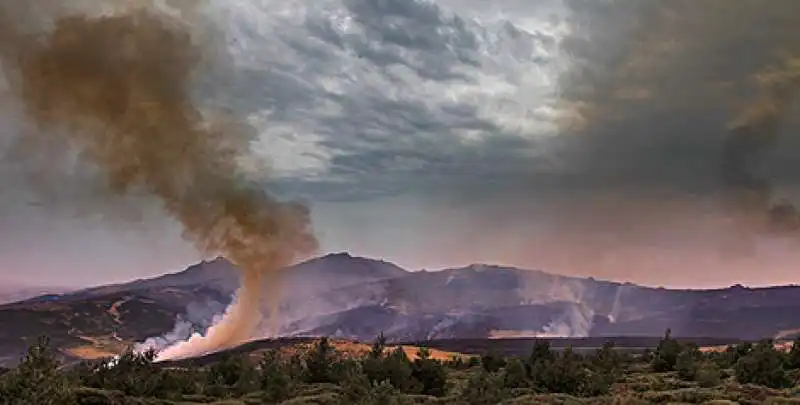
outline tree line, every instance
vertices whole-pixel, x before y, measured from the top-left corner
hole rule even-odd
[[[30,348],[15,368],[0,370],[0,404],[10,405],[211,403],[234,399],[243,404],[278,404],[299,396],[316,398],[312,403],[353,404],[439,403],[472,405],[495,404],[526,394],[563,394],[575,397],[598,398],[615,396],[615,386],[633,371],[652,373],[670,373],[699,387],[715,387],[728,380],[778,389],[792,387],[800,381],[800,339],[786,352],[777,350],[771,341],[733,345],[722,351],[703,352],[694,344],[677,342],[668,330],[656,348],[639,353],[617,351],[610,342],[590,354],[577,353],[569,347],[558,351],[552,349],[547,340],[536,341],[527,357],[507,357],[491,352],[469,358],[460,356],[447,360],[434,359],[426,348],[421,348],[412,361],[401,346],[390,350],[382,334],[375,340],[370,351],[359,358],[338,353],[328,338],[321,338],[309,350],[289,355],[271,349],[254,358],[251,354],[227,355],[211,365],[199,367],[178,367],[154,362],[156,352],[139,353],[128,351],[112,361],[105,360],[87,361],[69,365],[62,365],[44,337]]]

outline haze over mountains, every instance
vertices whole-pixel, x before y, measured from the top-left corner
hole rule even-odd
[[[741,286],[712,290],[673,290],[550,274],[542,271],[479,264],[432,272],[409,272],[392,263],[342,254],[326,255],[284,270],[280,312],[280,334],[286,336],[330,336],[369,341],[382,332],[393,341],[465,338],[492,338],[544,336],[578,337],[615,336],[657,336],[670,327],[676,336],[754,339],[765,337],[790,337],[800,332],[800,286],[747,289]],[[144,342],[157,347],[204,329],[227,306],[238,283],[236,270],[223,258],[197,264],[181,272],[122,284],[98,287],[60,295],[49,295],[0,306],[0,362],[13,360],[36,335],[47,334],[68,357],[97,357],[122,350],[127,345]]]
[[[45,294],[50,294],[63,293],[74,290],[76,288],[65,287],[30,285],[4,281],[0,281],[0,304],[12,303]]]

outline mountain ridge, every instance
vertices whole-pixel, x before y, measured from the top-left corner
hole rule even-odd
[[[435,271],[408,271],[392,263],[341,253],[319,256],[281,271],[282,293],[279,315],[281,336],[327,336],[366,341],[383,332],[392,341],[418,341],[442,339],[490,339],[500,337],[560,336],[564,337],[659,336],[669,327],[675,336],[750,339],[789,335],[800,328],[800,286],[747,287],[736,285],[722,289],[692,290],[668,289],[590,278],[562,276],[541,271],[486,264],[478,264]],[[203,331],[228,304],[238,284],[236,269],[226,260],[219,258],[190,265],[186,270],[157,277],[0,305],[0,324],[14,326],[0,331],[0,362],[20,352],[32,338],[43,332],[55,336],[56,345],[68,356],[95,350],[103,353],[119,351],[121,347],[155,337],[181,339],[194,331]]]

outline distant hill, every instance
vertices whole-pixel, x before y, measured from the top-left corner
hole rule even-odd
[[[620,336],[639,337],[659,336],[669,327],[677,337],[703,337],[735,340],[768,337],[788,338],[800,334],[800,286],[749,289],[741,286],[712,290],[675,290],[643,287],[637,285],[555,275],[540,271],[478,264],[432,272],[409,272],[391,263],[341,253],[323,256],[277,272],[281,282],[280,333],[285,336],[328,336],[366,341],[383,332],[390,340],[407,342],[448,339],[528,338],[534,336],[592,337]],[[13,361],[37,335],[48,334],[67,357],[94,357],[118,352],[126,346],[159,335],[180,338],[205,327],[224,310],[238,284],[237,271],[227,260],[217,259],[191,266],[184,271],[155,278],[52,296],[45,296],[0,306],[0,363]]]
[[[0,281],[0,305],[24,300],[38,296],[49,294],[61,294],[75,290],[74,288],[49,286],[35,286],[17,283],[7,282]]]

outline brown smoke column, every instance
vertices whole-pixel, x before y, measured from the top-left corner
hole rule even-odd
[[[235,300],[221,322],[210,329],[205,337],[197,338],[161,353],[161,359],[186,357],[233,346],[251,338],[259,319],[262,278],[273,276],[267,272],[280,269],[314,251],[316,243],[311,231],[308,209],[300,204],[280,202],[266,193],[261,185],[250,182],[237,166],[237,160],[246,154],[255,132],[236,117],[219,123],[209,122],[191,102],[188,92],[190,78],[201,58],[201,51],[181,22],[147,10],[138,10],[119,15],[91,18],[80,16],[59,17],[52,32],[43,37],[24,37],[3,24],[2,52],[6,70],[13,68],[7,75],[28,116],[39,128],[38,137],[65,137],[81,150],[82,157],[102,169],[112,192],[123,194],[136,187],[142,187],[162,200],[165,211],[183,223],[185,237],[201,251],[211,255],[220,254],[231,260],[242,272],[242,284]],[[0,10],[0,21],[13,21],[13,5]]]

